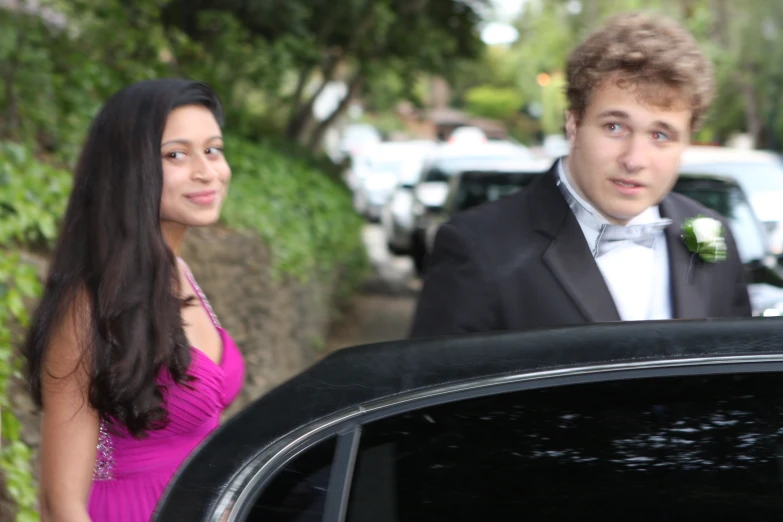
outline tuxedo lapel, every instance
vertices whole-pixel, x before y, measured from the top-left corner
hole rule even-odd
[[[558,280],[569,297],[577,306],[588,322],[621,321],[617,308],[590,250],[579,223],[563,197],[557,184],[557,162],[551,169],[536,185],[529,187],[528,194],[535,228],[552,240],[543,253],[542,260]]]
[[[659,207],[662,216],[673,220],[673,224],[666,229],[666,238],[668,251],[673,318],[680,319],[701,318],[709,316],[707,294],[709,289],[703,260],[698,256],[693,255],[686,247],[681,236],[681,229],[685,220],[693,216],[686,215],[671,197],[667,197],[661,202]]]

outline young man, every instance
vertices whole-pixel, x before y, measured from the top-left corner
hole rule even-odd
[[[522,192],[456,216],[438,231],[411,331],[413,337],[519,329],[596,322],[750,316],[751,312],[743,266],[727,225],[723,224],[726,260],[706,260],[691,251],[683,239],[683,226],[689,219],[704,215],[724,221],[715,213],[689,199],[670,192],[676,180],[680,156],[714,96],[713,69],[692,36],[672,21],[640,14],[616,16],[571,53],[567,66],[569,108],[565,122],[571,153],[555,163],[550,171]]]

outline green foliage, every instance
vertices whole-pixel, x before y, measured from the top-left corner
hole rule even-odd
[[[266,109],[264,118],[273,122],[272,128],[284,131],[287,137],[316,150],[326,128],[347,110],[349,104],[340,104],[324,122],[314,122],[310,108],[322,87],[333,80],[348,84],[352,97],[362,92],[376,111],[390,110],[399,98],[416,94],[416,82],[421,73],[446,74],[454,60],[477,56],[483,47],[477,30],[479,22],[476,6],[487,0],[467,3],[461,0],[415,1],[373,0],[262,2],[251,0],[236,0],[229,5],[219,0],[201,0],[196,7],[187,0],[170,0],[162,11],[166,29],[186,35],[192,45],[201,50],[196,54],[175,53],[187,67],[205,71],[203,75],[223,93],[230,93],[233,100],[242,100],[233,87],[247,80],[255,91],[262,91]]]
[[[541,87],[541,97],[543,113],[541,119],[541,127],[545,134],[562,134],[565,123],[565,112],[567,108],[567,102],[565,94],[566,83],[563,74],[559,72],[556,72],[551,75],[549,84],[545,86]]]
[[[223,211],[223,222],[230,227],[258,231],[271,250],[276,276],[293,276],[301,282],[339,266],[350,285],[357,283],[365,274],[367,263],[361,239],[362,220],[351,210],[350,196],[342,184],[325,176],[306,161],[286,157],[267,144],[256,144],[233,137],[226,137],[226,153],[233,172],[230,194]]]
[[[17,522],[37,520],[36,505],[37,497],[30,463],[32,451],[21,441],[19,421],[14,417],[9,400],[8,388],[11,378],[21,378],[22,359],[15,354],[13,348],[19,340],[14,334],[14,326],[27,328],[29,319],[24,300],[38,296],[41,290],[35,269],[21,258],[17,246],[22,243],[46,247],[51,245],[56,235],[58,221],[64,210],[71,184],[71,176],[67,172],[36,161],[25,147],[11,143],[0,143],[0,408],[2,412],[2,434],[5,442],[0,453],[0,465],[5,476],[8,491],[18,507]]]
[[[40,520],[36,508],[36,490],[34,486],[31,466],[32,454],[31,449],[20,440],[20,424],[11,411],[4,409],[2,413],[2,423],[3,435],[7,442],[0,455],[0,464],[5,475],[6,487],[11,497],[16,503],[17,507],[16,522],[32,522]]]
[[[454,61],[448,71],[447,79],[450,83],[453,91],[453,102],[460,107],[465,104],[466,94],[473,88],[481,86],[488,86],[500,88],[508,88],[519,90],[516,79],[518,73],[510,50],[504,46],[491,46],[486,48],[479,59],[469,60],[464,59]],[[526,99],[526,95],[522,92],[522,98]]]
[[[405,132],[405,126],[397,115],[397,113],[392,111],[384,111],[386,112],[372,113],[365,113],[360,121],[373,125],[383,136],[388,136],[395,132]]]
[[[415,98],[414,88],[415,84],[413,78],[407,77],[404,72],[399,71],[395,68],[387,68],[379,67],[380,70],[372,76],[366,84],[364,90],[363,97],[366,101],[366,108],[374,112],[382,112],[393,111],[400,100]]]
[[[18,144],[6,142],[0,144],[0,245],[24,244],[44,247],[54,241],[57,231],[57,221],[64,211],[71,188],[72,178],[68,172],[34,160],[26,148]]]
[[[465,96],[467,110],[472,114],[476,116],[496,119],[501,120],[507,120],[513,117],[522,108],[523,100],[521,93],[517,89],[509,88],[501,88],[489,86],[481,86],[470,89]]]
[[[154,0],[141,0],[130,5],[122,0],[74,0],[70,2],[49,1],[41,2],[43,8],[54,6],[67,22],[61,26],[51,25],[38,16],[0,8],[0,79],[4,84],[0,90],[0,108],[4,113],[4,137],[25,143],[38,152],[45,152],[60,163],[73,164],[91,118],[110,94],[134,81],[172,75],[170,65],[161,59],[168,44],[159,20],[161,2]]]

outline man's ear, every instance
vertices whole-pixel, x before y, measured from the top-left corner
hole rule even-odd
[[[570,146],[573,147],[576,133],[579,123],[579,115],[573,110],[567,110],[566,113],[566,126],[565,124],[566,136]]]

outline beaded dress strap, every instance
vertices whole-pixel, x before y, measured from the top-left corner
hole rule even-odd
[[[99,430],[99,436],[96,448],[97,449],[96,458],[93,471],[93,481],[104,481],[111,480],[114,476],[114,466],[115,468],[113,439],[109,433],[107,423],[101,419]]]
[[[211,318],[214,325],[219,328],[221,327],[220,323],[206,296],[198,284],[187,266],[182,259],[177,258],[184,270],[186,276],[205,309],[206,309]]]

